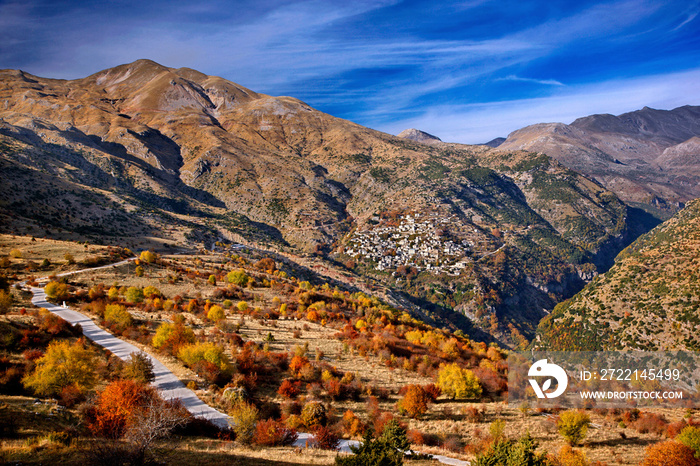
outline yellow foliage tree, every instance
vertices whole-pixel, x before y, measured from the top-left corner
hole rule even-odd
[[[23,379],[23,384],[39,395],[46,396],[55,396],[60,394],[62,389],[72,385],[82,392],[90,389],[95,385],[96,379],[95,368],[97,364],[96,357],[93,351],[85,346],[80,340],[72,344],[67,340],[52,341],[49,345],[45,354],[36,361],[35,369]]]
[[[472,399],[479,398],[482,394],[482,389],[478,377],[470,370],[461,368],[457,364],[453,363],[452,364],[442,365],[438,375],[437,385],[444,393],[455,398],[463,398]]]

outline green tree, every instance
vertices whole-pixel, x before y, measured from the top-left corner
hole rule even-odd
[[[459,367],[456,363],[448,364],[442,366],[438,374],[437,386],[441,389],[442,392],[454,398],[461,398],[474,399],[479,398],[482,394],[482,390],[479,379],[472,371]]]
[[[582,411],[574,410],[570,410],[561,413],[557,422],[558,431],[570,445],[574,445],[578,444],[586,437],[589,426],[591,422],[589,415]]]
[[[537,443],[528,433],[516,442],[511,440],[501,439],[495,441],[486,452],[479,454],[471,464],[473,466],[554,466],[547,458],[546,453],[536,454]]]
[[[82,392],[89,390],[95,385],[96,379],[95,371],[97,360],[93,351],[85,346],[80,340],[72,344],[64,339],[60,341],[52,341],[49,345],[45,354],[37,360],[34,370],[23,379],[23,385],[39,395],[46,396],[58,396],[64,388],[72,385]]]

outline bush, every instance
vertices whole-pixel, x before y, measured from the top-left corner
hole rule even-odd
[[[125,298],[127,302],[132,303],[137,303],[142,302],[144,298],[144,294],[142,289],[134,286],[127,288],[125,294]]]
[[[263,446],[285,446],[292,445],[298,437],[298,435],[295,430],[287,427],[283,422],[272,419],[268,419],[267,421],[259,421],[256,426],[255,435],[253,441],[256,445]]]
[[[237,271],[232,271],[227,274],[227,280],[228,282],[239,286],[243,286],[247,284],[250,277],[242,270],[235,270]]]
[[[59,300],[63,300],[69,298],[68,288],[66,284],[55,281],[50,281],[44,288],[45,293],[49,299]]]
[[[358,447],[349,446],[354,455],[345,457],[336,457],[336,465],[345,466],[364,466],[369,465],[398,466],[403,464],[404,451],[409,449],[410,445],[406,434],[406,430],[400,427],[396,421],[391,421],[386,427],[383,434],[378,439],[373,439],[371,431],[367,431],[362,442]]]
[[[253,405],[244,401],[240,401],[233,406],[229,413],[231,420],[230,422],[232,430],[236,433],[237,440],[244,444],[250,444],[253,440],[256,430],[256,424],[258,413],[258,409]]]
[[[309,447],[326,450],[337,450],[340,440],[338,436],[331,428],[321,425],[317,425],[312,429],[313,439],[309,443]]]
[[[539,455],[535,452],[537,444],[532,437],[528,433],[516,442],[503,439],[495,441],[486,452],[480,454],[471,462],[471,466],[520,466],[524,465],[533,466],[548,466],[551,464],[544,453]]]
[[[147,263],[154,263],[157,259],[157,255],[149,250],[145,250],[140,253],[139,259],[144,262]]]
[[[557,427],[559,432],[570,445],[575,445],[581,442],[586,436],[591,421],[589,415],[581,411],[571,410],[560,413],[557,423]]]
[[[327,421],[327,418],[325,406],[320,402],[316,401],[312,401],[303,406],[301,414],[301,419],[305,426],[309,428],[320,425],[325,425]]]
[[[700,459],[700,428],[696,426],[686,426],[676,438],[676,441],[688,447],[693,451],[696,458]]]
[[[588,466],[589,464],[585,454],[581,451],[576,450],[572,448],[568,445],[566,445],[561,448],[557,458],[560,466]]]
[[[153,362],[144,352],[135,352],[130,355],[130,359],[126,362],[122,373],[124,378],[133,380],[145,384],[152,382],[155,378]]]
[[[220,371],[227,372],[230,370],[230,362],[222,347],[210,342],[204,342],[185,345],[178,352],[178,358],[191,368],[203,360],[215,365]]]
[[[95,385],[96,379],[95,369],[97,360],[92,350],[84,346],[80,339],[71,345],[69,341],[51,341],[44,355],[36,361],[34,371],[23,379],[24,386],[32,390],[39,395],[48,396],[59,396],[64,388],[73,385],[79,391],[84,392],[90,389]]]
[[[226,317],[223,308],[217,305],[213,305],[209,310],[207,314],[207,318],[213,322],[217,322],[225,319]]]
[[[116,304],[109,304],[105,306],[104,319],[107,323],[112,325],[119,331],[125,330],[133,324],[133,319],[131,315],[124,306]]]
[[[639,466],[698,466],[700,462],[694,457],[693,450],[685,445],[672,440],[670,440],[649,446],[646,450],[645,457]]]
[[[2,290],[0,290],[0,314],[6,313],[11,307],[13,302],[13,298],[11,292]]]
[[[87,424],[90,431],[95,435],[108,438],[121,438],[135,418],[136,410],[146,406],[154,399],[158,397],[155,389],[131,380],[118,380],[109,384],[100,394],[92,411],[88,413],[88,419]]]
[[[408,385],[406,388],[406,392],[402,399],[397,404],[397,406],[399,413],[406,415],[412,418],[417,418],[426,413],[428,409],[429,396],[421,386],[417,385]]]
[[[482,394],[482,389],[478,379],[473,372],[467,369],[463,369],[453,362],[452,364],[442,365],[438,375],[437,385],[442,392],[454,398],[461,398],[474,399],[479,398]]]
[[[286,398],[291,399],[295,398],[299,395],[300,391],[299,382],[294,382],[289,379],[285,379],[280,386],[277,393]]]
[[[152,346],[157,349],[168,352],[172,354],[176,354],[182,346],[193,343],[197,340],[192,329],[180,322],[176,323],[171,323],[163,322],[158,328],[152,340]]]

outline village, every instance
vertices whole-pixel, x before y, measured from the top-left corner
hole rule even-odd
[[[345,253],[355,259],[376,262],[375,268],[380,271],[393,270],[401,266],[412,266],[421,271],[427,271],[431,273],[458,276],[471,260],[469,257],[475,244],[471,241],[466,239],[457,240],[449,237],[445,232],[450,225],[459,224],[458,219],[453,215],[446,216],[439,212],[405,214],[399,216],[397,222],[381,223],[373,228],[361,231],[355,231],[348,242]],[[379,222],[380,218],[376,215],[371,221]]]

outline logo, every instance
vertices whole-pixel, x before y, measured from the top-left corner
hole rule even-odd
[[[550,377],[540,386],[536,380],[530,378],[529,381],[538,398],[556,398],[563,394],[567,387],[568,383],[568,377],[565,371],[559,366],[555,364],[547,362],[547,359],[543,359],[534,363],[530,368],[528,372],[528,377]],[[552,383],[552,378],[556,379],[557,385],[556,391],[551,392],[546,392],[550,387]]]

